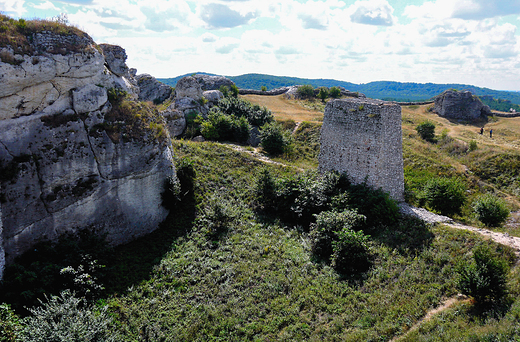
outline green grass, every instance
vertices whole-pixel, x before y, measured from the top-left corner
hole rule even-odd
[[[367,273],[341,277],[331,268],[312,259],[307,234],[292,227],[283,226],[277,220],[258,216],[251,207],[253,196],[251,186],[260,169],[268,167],[278,175],[293,171],[279,167],[263,165],[244,154],[237,153],[219,144],[211,143],[198,144],[181,141],[174,144],[177,157],[188,156],[193,160],[196,171],[194,204],[199,215],[208,198],[219,194],[224,202],[234,199],[242,212],[233,225],[217,239],[210,238],[202,227],[188,221],[170,248],[158,260],[149,275],[120,294],[106,299],[117,321],[117,330],[123,333],[128,341],[150,340],[201,341],[258,340],[304,340],[385,341],[402,334],[445,298],[456,294],[456,269],[459,264],[469,262],[471,249],[480,240],[476,235],[451,229],[426,227],[414,222],[398,227],[375,230],[370,243],[374,259],[372,268]],[[173,225],[177,217],[170,217]]]

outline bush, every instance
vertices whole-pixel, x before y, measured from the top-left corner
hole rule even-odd
[[[369,242],[369,236],[365,235],[362,231],[356,231],[348,228],[344,228],[337,232],[337,240],[332,243],[333,252],[331,260],[331,265],[338,273],[343,274],[366,271],[370,266],[368,240]]]
[[[423,202],[432,209],[438,211],[444,215],[450,215],[460,213],[461,207],[466,203],[466,185],[458,179],[450,178],[433,178],[428,180],[423,191],[421,202]]]
[[[86,303],[84,299],[77,298],[69,291],[63,291],[60,296],[53,296],[41,307],[30,309],[28,310],[34,315],[23,320],[25,326],[22,332],[23,341],[54,341],[58,342],[85,341],[120,341],[119,337],[109,331],[109,326],[111,322],[111,318],[107,312],[107,306],[103,307],[99,312],[95,312],[94,308]]]
[[[229,115],[233,115],[237,117],[245,117],[250,124],[254,126],[261,126],[274,120],[271,111],[265,107],[261,107],[258,105],[252,105],[249,101],[239,98],[231,97],[227,97],[229,98],[224,98],[219,101],[216,107],[218,107],[222,113]]]
[[[284,131],[281,125],[277,123],[269,123],[261,126],[260,138],[261,142],[260,144],[267,153],[274,155],[281,154],[287,151],[291,143],[291,138],[289,134]]]
[[[176,172],[180,185],[180,195],[181,199],[186,196],[193,193],[194,185],[194,181],[196,176],[196,172],[194,166],[193,161],[186,157],[182,157],[184,158],[179,159],[176,165]]]
[[[0,342],[13,342],[18,341],[18,335],[22,328],[18,317],[11,309],[9,305],[5,304],[0,304]]]
[[[348,198],[334,198],[335,207],[338,209],[342,209],[346,206],[358,209],[359,213],[367,217],[366,224],[368,227],[372,227],[382,225],[392,225],[397,223],[400,217],[399,208],[397,202],[390,197],[389,194],[379,189],[374,190],[365,184],[358,184],[352,185],[348,188]]]
[[[197,221],[197,226],[199,226],[210,239],[217,239],[222,235],[226,233],[232,224],[234,222],[239,218],[242,210],[238,204],[222,198],[222,196],[210,198],[201,213]]]
[[[239,88],[234,84],[232,84],[230,88],[230,93],[232,97],[238,98],[239,92]]]
[[[329,93],[330,97],[335,99],[341,97],[341,90],[337,87],[335,86],[330,88]]]
[[[203,121],[201,125],[201,133],[207,140],[228,141],[233,141],[242,143],[248,140],[251,128],[245,117],[237,117],[233,115],[227,115],[218,110],[218,108],[213,108],[208,115],[207,120]]]
[[[328,261],[331,257],[333,253],[337,250],[337,257],[339,264],[343,264],[341,255],[348,243],[349,238],[348,233],[342,233],[344,242],[337,244],[336,242],[340,239],[338,235],[341,231],[359,228],[364,224],[366,217],[362,215],[358,214],[356,210],[345,210],[341,212],[335,211],[326,211],[322,212],[316,216],[316,223],[312,224],[310,230],[310,240],[311,250],[314,255],[320,258]],[[338,247],[335,249],[335,244]]]
[[[504,223],[509,216],[510,212],[505,202],[502,200],[490,194],[486,194],[476,199],[473,203],[472,208],[478,220],[487,226],[494,227],[499,226]]]
[[[311,85],[303,85],[298,87],[297,92],[300,97],[305,99],[306,98],[312,98],[315,96],[314,93],[314,87]]]
[[[488,246],[480,245],[475,248],[473,255],[473,262],[469,265],[464,266],[459,269],[459,279],[458,286],[461,292],[472,297],[479,303],[493,303],[502,299],[507,292],[506,282],[509,269],[507,262],[494,252]]]
[[[262,92],[266,92],[267,91],[267,87],[265,86],[261,86],[261,90]]]
[[[417,126],[416,129],[421,138],[425,140],[430,142],[434,142],[435,140],[435,126],[432,122],[426,121]]]
[[[267,168],[261,171],[260,175],[256,181],[255,190],[255,197],[265,210],[271,210],[276,208],[277,204],[277,186],[271,174]]]

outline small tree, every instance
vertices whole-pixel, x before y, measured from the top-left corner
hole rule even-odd
[[[435,140],[435,126],[432,122],[426,121],[417,126],[416,129],[421,138],[429,142],[434,142]]]
[[[323,101],[321,102],[325,102],[325,101],[328,97],[329,96],[329,92],[327,88],[326,87],[322,87],[319,89],[318,98],[319,98]]]
[[[473,263],[462,267],[459,271],[459,279],[458,286],[462,293],[470,296],[480,303],[491,303],[499,301],[507,292],[506,280],[509,269],[507,262],[485,245],[478,245],[473,252]]]
[[[261,86],[261,90],[262,92],[266,92],[267,91],[267,87],[265,86]]]
[[[478,220],[488,226],[494,227],[499,226],[505,222],[508,217],[510,213],[505,202],[502,200],[490,194],[486,194],[476,199],[472,206],[473,211],[475,214]]]
[[[335,87],[330,88],[329,93],[330,97],[335,99],[341,97],[341,91],[338,87],[334,86]]]
[[[232,96],[236,98],[238,98],[239,92],[239,88],[234,84],[232,85],[231,86],[230,91]]]

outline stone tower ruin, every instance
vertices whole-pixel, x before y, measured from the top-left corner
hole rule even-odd
[[[343,99],[330,101],[325,108],[325,114],[321,134],[321,148],[319,158],[319,172],[334,170],[343,173],[344,171],[355,184],[366,182],[366,184],[374,188],[380,188],[384,191],[389,193],[392,198],[398,201],[404,201],[404,179],[402,149],[401,107],[394,103],[371,99]]]

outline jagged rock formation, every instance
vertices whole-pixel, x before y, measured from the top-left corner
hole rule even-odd
[[[457,120],[472,121],[484,118],[488,115],[492,115],[490,108],[482,103],[479,98],[475,96],[469,91],[463,91],[447,90],[435,98],[434,110],[439,116]]]
[[[140,91],[139,96],[139,100],[144,101],[151,101],[157,104],[162,103],[171,97],[172,93],[172,89],[171,87],[156,80],[156,78],[148,74],[140,74],[135,77]]]
[[[391,197],[398,201],[404,201],[404,177],[402,151],[401,108],[398,104],[378,100],[354,99],[335,100],[327,102],[321,133],[321,145],[319,157],[319,171],[335,170],[341,172],[346,172],[352,181],[357,184],[365,182],[373,188],[380,188],[389,193]]]
[[[211,105],[216,105],[223,97],[223,93],[218,90],[210,90],[208,91],[204,91],[203,93],[203,97],[207,100],[208,100]]]
[[[175,96],[176,100],[180,100],[184,98],[189,98],[195,101],[201,100],[203,92],[202,88],[198,81],[194,77],[186,76],[178,81],[175,90]]]
[[[233,85],[235,85],[235,83],[229,79],[225,77],[221,76],[212,76],[200,74],[197,74],[192,77],[199,83],[201,88],[203,91],[214,90],[219,90],[223,86],[227,86],[229,89]]]
[[[5,46],[0,48],[0,53],[3,57],[0,63],[0,229],[0,271],[4,253],[7,264],[40,240],[54,240],[61,234],[89,227],[106,233],[111,244],[124,243],[153,231],[169,212],[161,206],[161,195],[165,178],[175,176],[169,135],[162,128],[165,120],[151,109],[130,99],[121,99],[117,92],[125,91],[136,99],[138,91],[125,63],[126,55],[123,48],[107,45],[98,47],[88,35],[62,35],[50,32],[32,33],[32,53],[15,54],[17,47]]]

